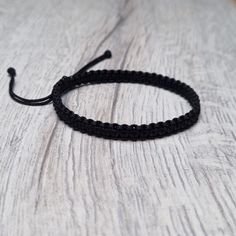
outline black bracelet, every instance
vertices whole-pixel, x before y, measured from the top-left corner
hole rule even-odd
[[[104,59],[111,58],[111,51],[106,51],[103,55],[97,58],[84,67],[79,71],[73,75],[68,77],[65,76],[54,85],[52,92],[49,96],[38,99],[27,99],[17,96],[13,91],[14,83],[14,79],[16,75],[15,69],[11,68],[8,69],[9,76],[11,77],[9,88],[9,94],[15,101],[22,104],[34,106],[45,105],[52,102],[56,112],[59,118],[75,130],[91,135],[108,139],[121,140],[130,140],[134,141],[139,140],[144,140],[158,138],[174,134],[187,129],[197,122],[200,112],[200,101],[198,96],[192,88],[184,83],[169,77],[151,73],[144,72],[115,70],[100,70],[87,72],[88,69]],[[154,86],[171,91],[185,98],[190,104],[192,108],[189,112],[174,119],[156,123],[137,125],[136,124],[130,125],[125,124],[121,125],[114,123],[104,123],[100,121],[95,121],[76,114],[63,105],[61,98],[62,95],[71,90],[82,85],[95,84],[100,84],[103,83],[136,83]]]

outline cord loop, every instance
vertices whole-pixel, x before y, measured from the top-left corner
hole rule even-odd
[[[8,68],[7,71],[10,77],[9,89],[9,93],[12,99],[17,102],[25,105],[36,106],[46,105],[52,102],[55,110],[59,118],[75,130],[92,135],[109,139],[120,140],[131,140],[133,141],[160,138],[180,132],[187,129],[197,122],[200,112],[200,101],[198,96],[194,90],[188,85],[178,80],[158,74],[138,71],[114,70],[106,70],[86,71],[98,63],[113,56],[108,49],[104,54],[96,58],[90,62],[73,75],[68,77],[64,76],[53,86],[52,93],[45,97],[37,99],[26,99],[15,94],[13,90],[15,81],[16,72],[14,68]],[[138,125],[134,124],[130,125],[124,124],[108,123],[104,123],[100,121],[95,121],[76,114],[71,111],[62,103],[61,96],[65,93],[73,89],[82,85],[94,84],[98,84],[101,83],[138,83],[161,88],[171,91],[181,96],[187,100],[192,107],[190,111],[183,115],[164,122],[162,121],[155,123]]]

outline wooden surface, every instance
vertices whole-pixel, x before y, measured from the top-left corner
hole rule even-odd
[[[236,235],[236,42],[236,3],[231,0],[103,0],[97,1],[69,0],[65,1],[45,0],[36,1],[28,0],[0,0],[0,115],[0,235],[110,235],[216,236],[227,235]],[[96,66],[95,68],[142,70],[166,74],[189,84],[200,94],[202,110],[199,122],[192,128],[183,133],[162,139],[142,142],[124,142],[104,140],[76,132],[57,119],[52,105],[40,107],[27,107],[13,102],[8,95],[8,77],[5,70],[10,66],[14,66],[18,73],[15,90],[19,95],[30,98],[38,98],[49,94],[55,82],[64,75],[70,75],[106,49],[112,50],[113,58]],[[63,98],[65,103],[76,112],[91,118],[109,122],[128,123],[138,123],[155,122],[168,119],[188,111],[190,107],[183,99],[169,92],[147,86],[123,84],[108,84],[84,87],[69,93]]]

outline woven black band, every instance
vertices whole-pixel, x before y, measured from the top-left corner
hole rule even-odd
[[[116,71],[112,70],[100,70],[87,72],[87,70],[99,62],[108,58],[111,58],[111,51],[106,51],[103,55],[95,59],[89,63],[72,76],[68,77],[65,76],[55,84],[51,94],[45,97],[37,99],[29,99],[23,98],[15,94],[13,90],[16,73],[14,68],[9,68],[8,72],[11,79],[9,86],[9,93],[12,99],[21,104],[33,106],[39,106],[46,105],[52,102],[59,118],[74,129],[87,134],[108,139],[121,140],[142,140],[158,138],[174,134],[187,129],[197,122],[200,112],[200,101],[198,96],[194,90],[189,86],[175,79],[153,73],[130,71],[124,71],[120,70]],[[173,92],[185,98],[190,104],[192,108],[189,112],[177,118],[163,122],[156,123],[137,125],[136,124],[130,125],[125,124],[121,125],[114,123],[104,123],[100,121],[95,121],[75,114],[62,104],[61,96],[67,92],[79,86],[91,84],[100,84],[102,83],[138,83],[162,88]]]
[[[52,93],[52,98],[54,107],[60,119],[74,129],[87,134],[114,140],[134,140],[132,141],[159,138],[180,132],[192,126],[198,119],[200,111],[200,103],[199,98],[195,91],[189,86],[184,83],[168,77],[151,73],[147,73],[132,71],[127,71],[100,70],[96,71],[90,71],[76,76],[64,77],[54,85]],[[127,125],[125,124],[121,125],[114,123],[104,123],[83,117],[76,114],[63,105],[61,98],[62,94],[78,86],[92,84],[100,84],[103,83],[136,83],[149,85],[169,90],[187,99],[192,107],[191,111],[177,118],[163,122],[139,125]]]

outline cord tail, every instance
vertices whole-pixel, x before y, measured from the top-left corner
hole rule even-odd
[[[25,105],[34,106],[38,106],[45,105],[49,104],[52,100],[50,95],[47,96],[39,99],[26,99],[15,94],[13,90],[15,82],[16,72],[14,68],[8,68],[8,70],[7,71],[10,77],[9,89],[9,93],[12,99],[17,102]]]
[[[13,90],[15,82],[16,72],[14,68],[10,67],[7,71],[9,75],[10,79],[9,88],[9,94],[12,99],[17,102],[24,105],[33,106],[40,106],[49,104],[52,100],[52,96],[51,94],[45,97],[37,99],[27,99],[19,96],[15,94]],[[71,77],[75,77],[85,72],[90,68],[102,61],[106,59],[111,58],[112,55],[110,51],[108,49],[104,54],[96,58],[83,67]]]
[[[112,54],[110,50],[106,50],[103,55],[100,56],[96,58],[80,69],[79,71],[75,73],[72,77],[75,77],[82,73],[86,72],[89,69],[95,65],[103,61],[104,60],[108,59],[112,57]]]

